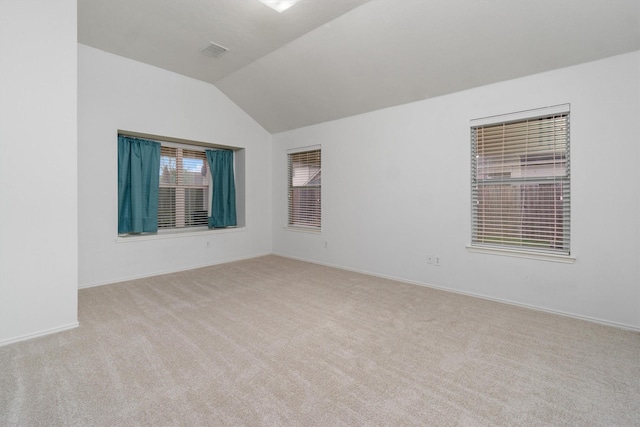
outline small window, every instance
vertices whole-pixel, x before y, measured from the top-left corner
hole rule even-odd
[[[160,176],[158,206],[158,229],[197,227],[207,226],[209,213],[209,191],[210,175],[208,169],[206,156],[204,150],[199,147],[188,147],[180,145],[167,145],[162,142],[160,162]]]
[[[316,229],[320,229],[321,225],[321,149],[317,149],[309,151],[297,152],[288,154],[288,225],[296,227],[307,227]]]
[[[476,125],[471,127],[472,246],[480,246],[543,252],[570,255],[570,178],[569,155],[569,111],[563,111],[540,115],[532,112],[532,117]]]

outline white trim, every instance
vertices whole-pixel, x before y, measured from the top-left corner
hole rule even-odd
[[[147,234],[119,236],[115,238],[115,243],[127,243],[152,240],[179,238],[187,237],[204,236],[227,233],[242,232],[246,231],[246,227],[234,227],[215,229],[211,229],[203,227],[195,231],[192,229],[182,229],[161,230],[156,234]]]
[[[576,257],[567,255],[521,250],[501,248],[485,247],[470,245],[465,246],[469,252],[480,253],[529,259],[554,262],[571,264],[576,261]]]
[[[640,332],[640,325],[636,326],[612,321],[605,320],[593,317],[580,315],[563,311],[550,309],[528,304],[520,303],[509,300],[491,297],[480,294],[458,290],[416,281],[375,273],[365,270],[345,267],[329,263],[322,262],[276,253],[272,253],[274,255],[325,266],[364,274],[376,277],[392,280],[403,283],[425,287],[451,293],[463,295],[524,308],[556,315],[590,322],[620,329]]]
[[[0,341],[0,347],[7,345],[13,344],[18,342],[32,339],[72,329],[79,327],[79,322],[74,322],[60,327],[48,329],[34,333],[7,339]]]
[[[284,227],[283,226],[284,230],[294,232],[300,232],[316,234],[321,234],[322,230],[321,228],[308,227],[300,226],[289,225]]]
[[[570,104],[563,104],[535,109],[522,111],[500,115],[491,116],[482,118],[472,119],[470,123],[472,127],[482,126],[491,124],[517,121],[558,114],[570,112]]]

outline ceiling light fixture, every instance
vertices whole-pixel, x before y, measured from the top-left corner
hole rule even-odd
[[[288,9],[297,3],[300,0],[259,0],[259,1],[280,13]]]

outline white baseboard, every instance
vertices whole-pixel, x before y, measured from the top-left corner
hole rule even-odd
[[[78,321],[62,326],[45,330],[30,334],[20,336],[3,340],[0,340],[0,347],[3,346],[15,343],[56,333],[68,330],[73,329],[79,326],[79,322]]]
[[[139,275],[130,276],[102,282],[95,282],[84,284],[79,284],[78,289],[82,289],[118,283],[139,279],[175,273],[183,271],[196,270],[194,269],[209,267],[222,264],[250,259],[273,254],[269,252],[269,253],[258,254],[242,257],[226,259],[204,264],[190,266],[174,269],[161,270]]]
[[[402,278],[380,274],[374,272],[347,267],[283,254],[273,253],[274,255],[325,266],[364,274],[376,277],[383,278],[409,284],[426,287],[443,291],[482,299],[511,305],[562,316],[591,322],[621,329],[640,332],[640,326],[636,326],[573,313],[550,309],[543,307],[527,304],[512,301],[480,294],[453,289],[422,282],[414,281]]]

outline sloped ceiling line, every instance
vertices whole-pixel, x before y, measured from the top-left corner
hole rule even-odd
[[[640,50],[640,3],[636,0],[539,0],[535,2],[515,2],[511,0],[302,0],[290,9],[278,14],[258,1],[204,0],[177,3],[173,0],[78,0],[78,41],[83,44],[214,84],[267,130],[275,133],[488,84]],[[229,52],[214,60],[199,52],[212,41],[228,48]]]

